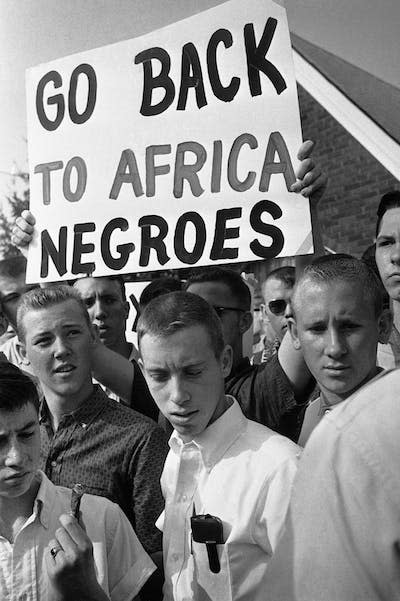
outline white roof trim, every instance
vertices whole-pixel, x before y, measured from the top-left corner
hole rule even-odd
[[[332,84],[315,68],[293,49],[293,54],[296,78],[299,84],[303,87],[355,138],[396,178],[400,181],[400,145],[396,142],[350,100]]]

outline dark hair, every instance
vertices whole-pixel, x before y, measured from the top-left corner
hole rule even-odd
[[[296,283],[292,297],[292,306],[294,314],[301,311],[301,307],[298,299],[299,291],[304,282],[310,281],[329,284],[336,281],[341,281],[358,284],[364,291],[364,295],[373,305],[375,316],[378,317],[382,314],[384,297],[381,283],[379,279],[370,267],[362,261],[350,255],[344,254],[335,254],[325,255],[316,259],[309,265],[305,268],[303,273]]]
[[[0,362],[0,410],[7,411],[19,410],[28,403],[32,403],[37,411],[39,410],[39,399],[37,390],[35,385],[31,378],[25,374],[16,366],[8,362]]]
[[[143,310],[151,300],[167,293],[182,290],[182,283],[180,280],[170,276],[163,277],[159,277],[150,282],[143,290],[140,296],[139,303],[141,310]]]
[[[187,291],[192,284],[211,282],[217,282],[225,284],[229,289],[232,295],[239,303],[244,311],[249,311],[251,306],[251,294],[249,288],[239,273],[232,270],[215,267],[204,270],[190,277],[183,288]]]
[[[274,279],[282,282],[288,287],[293,288],[295,281],[295,267],[291,266],[283,266],[275,269],[268,273],[264,281],[264,283],[270,280],[270,279]]]
[[[384,215],[389,209],[396,208],[400,208],[400,191],[392,191],[383,195],[380,201],[377,211],[377,217],[378,217],[376,225],[376,236],[378,236],[381,222]]]
[[[224,345],[221,322],[213,308],[203,299],[199,296],[188,292],[179,291],[169,293],[155,298],[146,306],[138,321],[137,334],[139,347],[144,334],[149,334],[158,337],[167,337],[183,329],[200,325],[205,329],[209,337],[216,358],[220,358]]]
[[[69,284],[73,287],[74,287],[76,283],[80,281],[82,279],[92,278],[93,279],[101,279],[99,278],[106,279],[112,281],[116,281],[118,284],[120,288],[122,299],[125,303],[126,299],[126,293],[125,282],[122,276],[118,275],[105,276],[101,276],[95,277],[88,274],[81,278],[77,278],[74,280],[70,280]]]
[[[17,312],[17,324],[18,336],[22,343],[25,341],[25,331],[23,321],[25,315],[31,311],[46,309],[48,307],[57,305],[70,300],[76,301],[80,308],[90,331],[92,328],[90,318],[85,305],[78,292],[70,286],[66,285],[54,285],[44,288],[38,288],[25,293],[20,299]]]
[[[9,277],[15,278],[21,275],[25,275],[27,262],[26,258],[22,254],[17,256],[11,257],[0,261],[0,276]]]

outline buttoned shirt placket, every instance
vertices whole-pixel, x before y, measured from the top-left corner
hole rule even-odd
[[[169,543],[167,558],[168,565],[168,573],[173,574],[173,595],[175,601],[187,601],[193,598],[193,560],[191,556],[191,541],[190,518],[195,511],[194,500],[198,484],[198,475],[200,471],[202,462],[201,451],[194,441],[185,444],[181,443],[180,449],[176,449],[180,456],[179,468],[174,496],[166,508],[168,529],[167,536]],[[176,440],[174,445],[180,444]],[[185,585],[181,580],[185,578]]]

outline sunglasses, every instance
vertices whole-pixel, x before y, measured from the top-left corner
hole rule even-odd
[[[213,304],[213,308],[219,317],[221,317],[225,311],[232,311],[241,312],[245,312],[245,310],[240,308],[232,307],[214,306]]]
[[[287,305],[288,305],[290,301],[286,301],[285,299],[276,299],[269,302],[268,305],[269,310],[275,315],[282,315],[285,313]]]

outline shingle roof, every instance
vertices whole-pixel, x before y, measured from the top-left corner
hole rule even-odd
[[[334,85],[361,110],[365,113],[391,137],[400,144],[400,88],[391,85],[329,52],[291,33],[292,45],[296,51]]]

